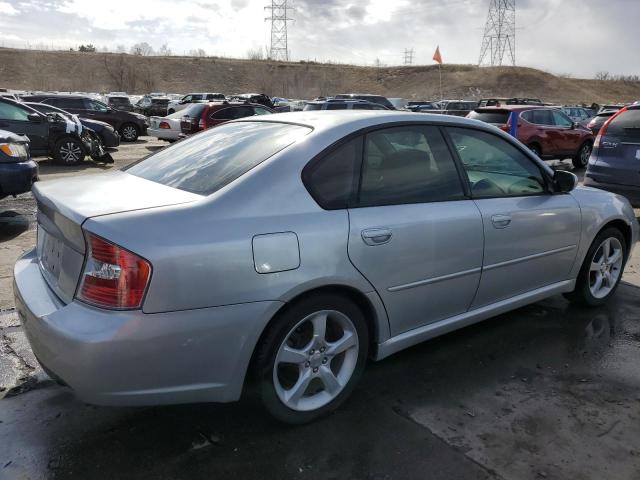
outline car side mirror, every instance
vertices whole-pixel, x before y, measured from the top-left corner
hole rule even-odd
[[[30,122],[35,123],[41,123],[44,121],[44,117],[42,115],[35,113],[29,113],[27,117]]]
[[[554,172],[553,180],[554,190],[559,193],[567,193],[575,189],[578,184],[579,180],[577,176],[570,172],[562,170],[558,170]]]

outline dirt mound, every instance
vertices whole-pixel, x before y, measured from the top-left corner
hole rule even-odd
[[[124,54],[39,51],[6,49],[0,48],[0,88],[104,92],[118,90],[137,92],[161,91],[183,93],[194,91],[214,91],[228,94],[252,91],[266,92],[271,95],[295,98],[308,98],[345,92],[364,92],[411,99],[439,99],[439,74],[437,66],[420,66],[376,68],[336,64],[288,63],[208,57],[143,57]],[[632,101],[640,99],[640,83],[634,82],[587,80],[559,77],[535,69],[520,67],[479,67],[468,65],[444,65],[442,69],[444,97],[449,98],[479,98],[489,96],[515,96],[538,97],[550,102],[577,103]]]

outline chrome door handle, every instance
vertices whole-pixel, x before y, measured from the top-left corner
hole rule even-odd
[[[385,244],[389,242],[392,237],[392,231],[387,228],[375,228],[371,229],[362,230],[361,234],[363,241],[368,245],[373,246]]]
[[[494,227],[498,229],[503,229],[509,226],[511,222],[511,217],[507,215],[493,215],[491,218]]]

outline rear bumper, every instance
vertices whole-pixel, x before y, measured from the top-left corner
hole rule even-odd
[[[29,160],[24,162],[10,163],[0,163],[0,197],[8,195],[16,195],[30,191],[33,184],[38,178],[38,165],[34,160]]]
[[[163,140],[179,140],[181,132],[176,130],[170,129],[148,128],[148,135]]]
[[[75,301],[65,305],[53,293],[40,273],[35,251],[31,251],[17,262],[14,269],[14,290],[17,310],[33,352],[45,368],[67,385],[83,400],[92,404],[129,406],[205,402],[227,402],[236,400],[240,397],[248,364],[258,339],[268,321],[281,305],[277,302],[260,302],[167,313],[146,314],[141,311],[118,312],[94,308]]]
[[[105,129],[100,133],[104,146],[110,148],[114,148],[120,146],[120,134],[116,131],[110,131]]]
[[[618,194],[627,198],[634,208],[640,208],[640,186],[629,186],[607,183],[600,182],[588,176],[585,176],[583,185],[596,188]]]

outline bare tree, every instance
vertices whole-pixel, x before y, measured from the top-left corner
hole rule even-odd
[[[595,74],[595,79],[597,80],[601,80],[605,81],[610,79],[610,73],[606,71],[600,71]]]
[[[196,57],[206,57],[207,55],[205,50],[201,48],[200,48],[196,50],[194,49],[189,51],[189,56]]]
[[[106,72],[115,86],[116,90],[123,91],[135,91],[138,81],[138,76],[135,65],[135,62],[131,62],[129,57],[125,54],[111,55],[105,54],[103,58]]]
[[[148,56],[152,55],[154,51],[152,46],[145,42],[135,43],[131,48],[129,52],[133,55],[144,56]]]
[[[253,49],[249,49],[247,52],[247,58],[250,60],[264,60],[264,54],[262,48],[257,48]]]
[[[164,44],[163,44],[157,52],[157,55],[162,56],[170,56],[172,55],[172,51],[171,50],[166,43]]]

